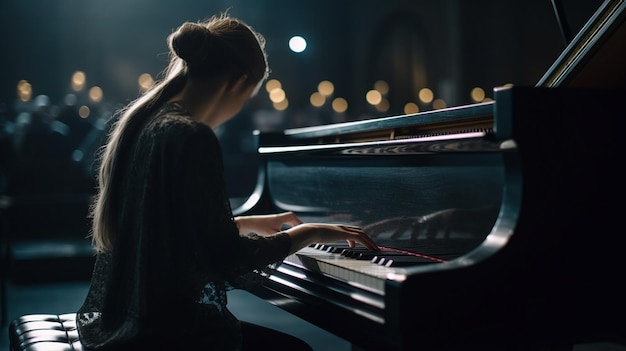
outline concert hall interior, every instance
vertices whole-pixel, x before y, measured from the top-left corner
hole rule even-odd
[[[232,208],[242,214],[259,210],[252,202],[274,200],[276,210],[302,211],[302,219],[354,221],[368,229],[382,245],[397,236],[406,241],[455,240],[455,252],[419,256],[433,265],[472,261],[464,255],[496,242],[499,224],[506,222],[505,209],[517,208],[506,203],[512,177],[502,176],[492,163],[511,144],[491,124],[491,113],[518,96],[542,99],[517,87],[566,89],[568,68],[588,62],[613,80],[588,83],[595,88],[624,88],[624,25],[613,31],[623,39],[602,49],[622,52],[618,59],[578,60],[568,66],[568,49],[585,44],[581,34],[613,21],[624,22],[624,0],[473,0],[327,0],[305,1],[267,0],[158,0],[142,1],[50,0],[46,1],[1,1],[0,8],[3,59],[0,68],[0,268],[2,277],[0,350],[9,350],[8,323],[23,315],[75,313],[85,297],[94,261],[87,213],[95,192],[96,153],[105,140],[110,120],[119,109],[153,85],[167,62],[166,36],[183,21],[196,21],[224,11],[243,20],[265,36],[271,74],[256,97],[250,100],[234,119],[216,129],[224,155],[227,184]],[[273,285],[229,292],[229,305],[237,317],[284,330],[309,342],[316,351],[367,350],[350,331],[343,332],[335,325],[328,327],[304,308],[280,301],[300,298],[303,306],[314,299]],[[369,276],[365,282],[338,282],[337,289],[370,284],[375,285],[347,294],[377,301],[372,305],[346,308],[356,315],[345,320],[358,321],[367,314],[363,326],[400,325],[403,333],[385,330],[383,338],[371,337],[372,348],[420,350],[420,339],[408,348],[403,337],[406,320],[378,307],[391,306],[389,284]],[[482,156],[463,158],[451,152],[437,159],[434,148],[456,147],[463,142],[438,144],[440,135],[452,135],[449,129],[437,129],[466,111],[472,115],[466,122],[474,129],[461,140],[480,140],[465,147],[481,148]],[[595,339],[572,341],[570,351],[626,351],[626,338],[594,331]],[[384,272],[411,274],[411,286],[419,286],[419,274],[435,275],[414,259]],[[420,216],[389,235],[384,226],[401,217],[413,206]],[[423,227],[449,215],[457,220],[442,237]],[[511,244],[521,245],[517,240],[533,222],[521,222],[535,213],[524,208],[518,233],[513,229]],[[611,16],[596,27],[589,24],[602,9]],[[454,198],[432,200],[435,192],[451,190]],[[581,76],[570,85],[586,87],[590,74]],[[625,326],[626,315],[609,315],[617,325]],[[505,268],[515,263],[494,254]],[[344,203],[354,207],[343,212],[332,212]],[[289,193],[296,182],[309,186]],[[420,130],[421,118],[434,123]],[[332,279],[325,270],[318,283]],[[308,156],[290,157],[305,148]],[[272,192],[256,192],[268,183]],[[625,311],[623,298],[614,311]],[[424,136],[431,145],[418,146]],[[348,161],[330,159],[338,153]],[[414,162],[413,155],[430,154]],[[520,246],[512,250],[516,255],[525,250]],[[408,139],[412,144],[393,144]],[[314,277],[305,284],[318,284]],[[582,49],[580,57],[593,50]],[[308,266],[304,259],[296,265]]]

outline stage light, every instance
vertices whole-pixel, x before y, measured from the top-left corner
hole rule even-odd
[[[378,91],[383,95],[386,95],[389,91],[389,87],[388,83],[382,80],[377,80],[374,85],[374,89]]]
[[[75,71],[73,75],[72,74],[71,85],[73,90],[77,92],[82,90],[85,86],[86,82],[86,76],[84,72],[82,71]]]
[[[366,94],[366,100],[369,104],[374,105],[374,106],[379,104],[382,100],[382,96],[380,92],[376,90],[369,90]]]
[[[333,94],[334,92],[334,87],[333,83],[327,80],[323,80],[325,81],[321,81],[318,85],[318,91],[321,95],[325,96],[329,96]]]
[[[312,93],[309,100],[310,100],[311,105],[316,106],[314,107],[319,107],[323,106],[326,100],[325,96],[318,92],[313,92],[315,93]]]
[[[85,118],[89,117],[90,113],[90,110],[88,106],[84,105],[80,107],[79,107],[78,111],[81,118]]]
[[[26,102],[30,100],[32,96],[32,87],[30,83],[28,81],[24,80],[20,80],[17,85],[17,95],[19,99],[23,102]]]
[[[280,88],[282,88],[282,85],[280,81],[276,79],[271,79],[267,81],[265,86],[268,93],[275,89]]]
[[[418,113],[419,111],[419,107],[416,103],[412,102],[408,102],[410,103],[405,104],[404,109],[404,113],[407,114],[411,114]]]
[[[92,102],[97,103],[101,102],[103,98],[103,92],[101,88],[97,86],[93,86],[88,92],[89,98]]]
[[[335,98],[332,103],[332,107],[334,111],[338,113],[342,113],[346,111],[348,107],[348,105],[347,101],[343,98],[339,97],[340,98]]]
[[[385,98],[381,98],[380,102],[374,106],[380,112],[386,112],[389,110],[390,106],[390,105],[389,101]]]
[[[140,89],[140,91],[144,92],[150,89],[154,84],[155,83],[153,77],[148,73],[144,73],[139,76],[138,80],[138,84]]]
[[[273,105],[274,108],[279,111],[283,111],[283,110],[287,109],[287,108],[289,104],[287,99],[283,99],[282,101],[278,102],[274,102]]]
[[[479,87],[476,87],[471,90],[471,97],[474,102],[480,102],[484,100],[485,98],[485,93],[483,89]]]
[[[443,109],[447,107],[445,100],[441,99],[435,99],[433,102],[433,109],[437,110],[438,109]]]
[[[433,101],[434,96],[433,91],[427,88],[424,88],[420,90],[418,96],[421,102],[425,103],[429,103]]]
[[[306,49],[307,45],[306,41],[303,37],[299,36],[293,36],[289,41],[289,46],[292,51],[298,53],[302,52]]]
[[[285,91],[281,88],[274,88],[269,94],[270,100],[275,103],[278,103],[286,99],[286,95]]]

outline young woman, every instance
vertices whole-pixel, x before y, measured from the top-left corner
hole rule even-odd
[[[98,196],[92,208],[93,226],[92,236],[97,257],[90,288],[83,305],[77,313],[77,326],[84,347],[88,349],[147,349],[154,350],[195,349],[228,350],[249,349],[293,349],[309,347],[285,334],[238,321],[227,309],[226,291],[239,276],[278,261],[312,243],[346,240],[352,245],[359,243],[372,250],[378,247],[360,228],[343,225],[302,223],[293,213],[285,213],[233,218],[224,182],[220,146],[213,129],[237,114],[248,99],[255,95],[268,73],[263,37],[241,21],[224,14],[199,23],[185,23],[168,37],[171,59],[162,79],[150,90],[123,110],[114,124],[100,159]],[[281,231],[282,225],[287,225],[291,228]]]

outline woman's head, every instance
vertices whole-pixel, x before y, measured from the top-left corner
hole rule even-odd
[[[224,14],[219,16],[215,16],[204,22],[186,22],[168,37],[168,43],[172,56],[171,66],[179,66],[179,59],[183,61],[182,67],[188,79],[195,80],[208,80],[216,82],[233,82],[243,76],[247,77],[242,88],[244,89],[257,85],[268,76],[268,68],[264,38],[241,20],[235,19]]]
[[[232,115],[248,96],[253,94],[267,77],[268,69],[264,38],[249,26],[241,21],[223,14],[198,23],[187,22],[182,25],[167,38],[170,49],[170,63],[163,73],[163,77],[149,90],[122,110],[112,129],[105,147],[100,157],[100,168],[98,176],[99,191],[90,212],[93,219],[92,232],[94,247],[98,250],[107,250],[113,247],[118,224],[115,215],[122,200],[119,187],[124,178],[124,161],[130,145],[139,133],[145,121],[166,102],[175,97],[189,84],[198,87],[206,87],[213,88],[226,85],[231,90],[237,89],[237,98],[242,100],[229,105],[235,108],[226,111],[225,115]]]

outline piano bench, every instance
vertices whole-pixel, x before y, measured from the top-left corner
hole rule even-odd
[[[50,351],[83,351],[83,347],[79,339],[75,321],[76,313],[69,313],[60,315],[48,314],[32,314],[22,316],[12,321],[9,325],[9,351],[37,351],[41,350]]]

